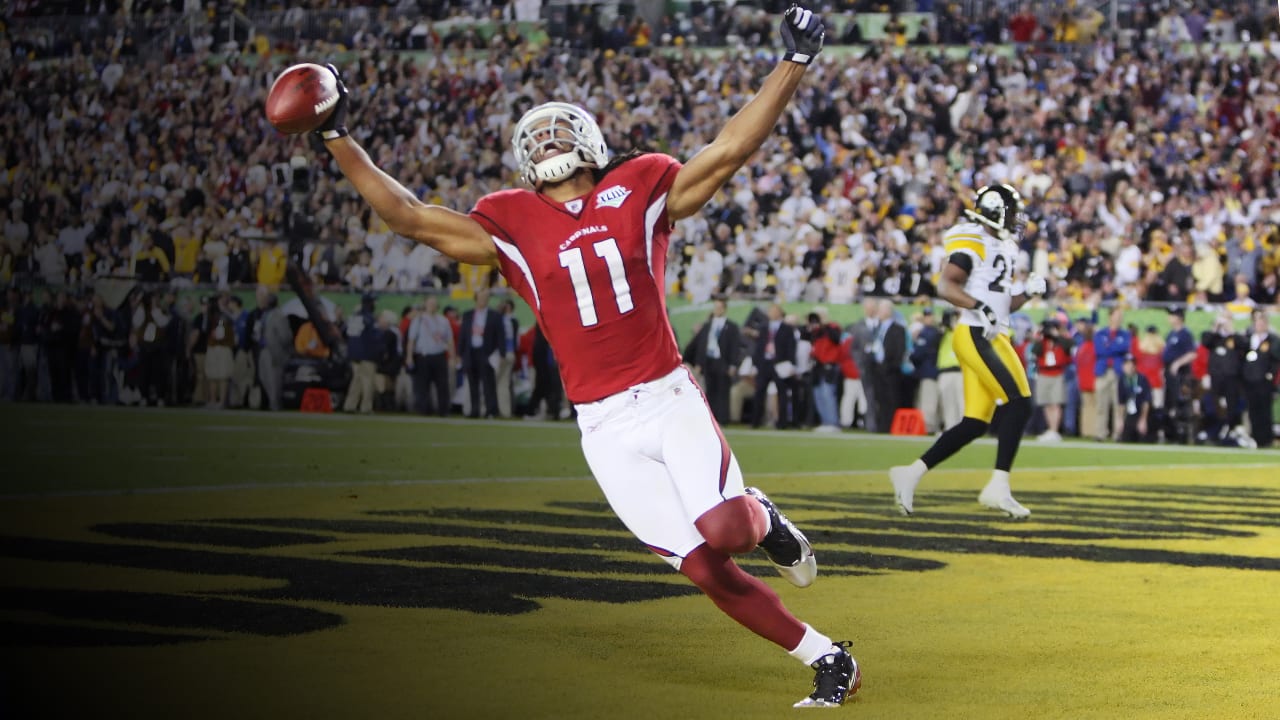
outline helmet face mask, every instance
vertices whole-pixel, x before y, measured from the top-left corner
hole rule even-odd
[[[608,162],[608,150],[601,131],[594,118],[586,110],[567,103],[551,102],[532,108],[517,123],[512,139],[513,152],[522,178],[536,189],[543,183],[565,181],[581,168],[603,168]]]
[[[1027,221],[1024,205],[1019,193],[1012,187],[1006,184],[983,186],[975,195],[974,210],[966,209],[964,213],[974,220],[990,227],[1003,239],[1016,240],[1025,228]]]

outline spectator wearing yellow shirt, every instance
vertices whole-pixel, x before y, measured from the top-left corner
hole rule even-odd
[[[257,272],[257,283],[273,289],[278,288],[284,279],[287,262],[287,257],[283,243],[277,242],[263,243],[258,253]]]
[[[171,268],[169,260],[165,253],[155,246],[149,233],[144,233],[141,242],[141,248],[133,254],[130,265],[130,274],[143,283],[153,283],[163,281],[169,276]]]
[[[1080,38],[1079,29],[1075,18],[1069,12],[1063,12],[1058,21],[1054,24],[1053,31],[1053,38],[1055,43],[1074,43],[1079,42]]]
[[[175,255],[173,269],[174,274],[183,277],[190,277],[194,275],[202,246],[202,241],[187,222],[182,222],[174,227],[173,236]]]

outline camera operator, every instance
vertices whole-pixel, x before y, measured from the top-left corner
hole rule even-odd
[[[1033,362],[1036,370],[1035,401],[1043,410],[1047,429],[1038,439],[1048,442],[1056,442],[1062,439],[1060,432],[1064,405],[1066,401],[1066,372],[1072,361],[1072,339],[1062,333],[1057,320],[1047,319],[1042,323],[1040,335],[1030,346],[1028,360]]]

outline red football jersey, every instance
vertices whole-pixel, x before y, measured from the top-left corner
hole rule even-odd
[[[556,357],[568,399],[576,403],[593,402],[670,373],[682,360],[666,313],[665,294],[665,261],[671,227],[665,201],[681,163],[663,154],[646,154],[624,163],[605,176],[590,193],[561,204],[538,193],[520,189],[497,192],[481,198],[469,215],[489,231],[498,247],[501,273],[534,311]]]

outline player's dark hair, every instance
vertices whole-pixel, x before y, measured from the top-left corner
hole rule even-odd
[[[601,182],[605,176],[625,163],[629,161],[650,153],[653,151],[636,148],[621,155],[615,156],[608,162],[604,168],[598,169],[592,169],[593,176],[593,180],[597,183]]]

